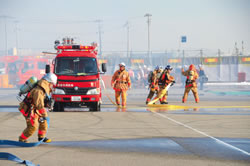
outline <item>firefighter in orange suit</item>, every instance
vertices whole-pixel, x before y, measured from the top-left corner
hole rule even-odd
[[[175,83],[175,79],[174,77],[170,75],[170,71],[171,72],[173,68],[169,65],[168,64],[165,68],[158,81],[159,89],[159,91],[156,98],[147,104],[152,104],[159,100],[160,100],[161,104],[168,104],[167,100],[168,92],[168,88],[174,84]]]
[[[159,90],[158,81],[161,75],[163,70],[161,66],[156,66],[153,72],[151,74],[150,73],[148,77],[151,77],[149,78],[148,79],[148,80],[150,84],[149,86],[150,90],[150,91],[146,100],[146,104],[148,104],[156,92],[156,94],[157,94]]]
[[[46,119],[48,116],[46,108],[44,108],[48,105],[44,102],[46,98],[52,91],[53,84],[54,85],[56,85],[57,81],[57,77],[56,75],[52,73],[47,73],[38,83],[27,95],[23,102],[20,103],[19,110],[23,115],[25,117],[27,126],[25,130],[24,130],[19,138],[20,143],[21,142],[28,142],[27,140],[37,129],[38,127],[38,139],[39,141],[43,139],[43,143],[44,142],[48,143],[52,141],[46,137],[47,127],[47,121]]]
[[[159,83],[158,82],[160,90],[159,91],[159,96],[163,97],[162,98],[161,104],[168,104],[167,99],[168,94],[168,90],[167,86],[170,85],[172,85],[172,83],[175,83],[175,79],[174,77],[170,75],[170,71],[171,72],[173,68],[169,65],[168,64],[165,68],[165,70],[160,78]]]
[[[113,76],[111,81],[111,85],[115,91],[115,95],[116,103],[119,107],[120,105],[120,95],[122,99],[122,106],[125,107],[126,105],[126,91],[131,88],[131,82],[130,77],[128,73],[125,69],[125,63],[120,63],[119,65],[120,69],[115,72]]]
[[[184,94],[182,101],[184,104],[187,100],[188,94],[190,90],[192,91],[196,102],[197,103],[199,102],[199,98],[198,93],[196,80],[197,80],[199,76],[194,65],[192,64],[188,67],[190,68],[186,71],[184,71],[183,67],[182,70],[182,74],[187,77],[186,82]]]

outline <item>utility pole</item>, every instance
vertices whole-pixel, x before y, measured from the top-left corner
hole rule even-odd
[[[151,53],[150,44],[150,30],[151,18],[152,14],[147,13],[143,16],[146,17],[147,17],[148,29],[148,53],[149,65],[152,65]]]
[[[241,54],[244,55],[244,41],[242,41],[242,49]]]
[[[200,53],[200,61],[201,63],[199,64],[203,64],[203,50],[201,48]]]
[[[101,24],[102,20],[95,20],[97,21],[94,21],[98,23],[98,27],[99,41],[99,55],[101,59],[102,57],[102,36],[101,38],[102,30],[102,25]]]
[[[218,75],[220,79],[221,77],[221,69],[222,65],[221,64],[221,59],[220,61],[221,57],[221,51],[222,50],[218,49],[218,54],[219,64],[219,68]]]
[[[4,19],[5,29],[5,54],[8,55],[8,43],[7,40],[8,42],[7,37],[7,19],[11,19],[14,17],[3,15],[1,15],[0,18]]]
[[[239,56],[239,50],[237,46],[237,42],[235,42],[235,48],[236,56]]]
[[[18,25],[19,21],[15,20],[17,21],[14,21],[15,25],[16,39],[16,49],[18,55],[18,32],[20,29],[19,30]]]
[[[129,31],[130,29],[129,24],[129,23],[128,20],[124,26],[125,27],[126,25],[127,29],[127,59],[131,58],[130,57],[130,36]]]

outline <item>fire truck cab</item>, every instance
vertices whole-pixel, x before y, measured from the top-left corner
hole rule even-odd
[[[72,39],[68,39],[64,39],[61,45],[59,41],[55,41],[55,49],[57,50],[57,54],[55,59],[53,63],[54,65],[54,73],[57,75],[58,81],[52,96],[54,100],[54,106],[53,111],[58,112],[64,111],[64,107],[88,107],[90,111],[100,111],[101,100],[101,96],[100,75],[106,72],[106,64],[102,63],[102,73],[99,69],[97,55],[97,44],[93,43],[93,44],[89,46],[85,46],[73,44]]]

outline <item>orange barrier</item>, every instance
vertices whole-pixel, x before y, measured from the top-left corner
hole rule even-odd
[[[0,75],[0,88],[12,88],[13,86],[8,84],[8,75]]]

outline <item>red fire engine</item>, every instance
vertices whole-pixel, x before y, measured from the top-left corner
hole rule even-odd
[[[57,51],[57,55],[54,62],[54,73],[57,75],[58,81],[52,96],[55,102],[53,111],[64,111],[64,107],[88,107],[90,111],[100,111],[101,99],[100,74],[106,73],[106,65],[104,62],[102,65],[102,72],[100,72],[98,64],[97,53],[97,44],[92,44],[91,46],[87,46],[77,45],[73,44],[72,39],[66,38],[61,45],[59,41],[55,41],[55,48]]]
[[[49,63],[48,59],[43,58],[38,56],[38,57],[25,56],[20,58],[19,65],[18,77],[17,84],[19,86],[25,83],[25,81],[29,79],[32,76],[34,76],[38,78],[38,79],[42,78],[42,77],[45,73],[45,65]]]
[[[17,71],[18,71],[17,62],[19,58],[20,57],[14,56],[2,56],[4,57],[0,57],[0,88],[13,88],[16,84],[16,79],[18,78]]]

